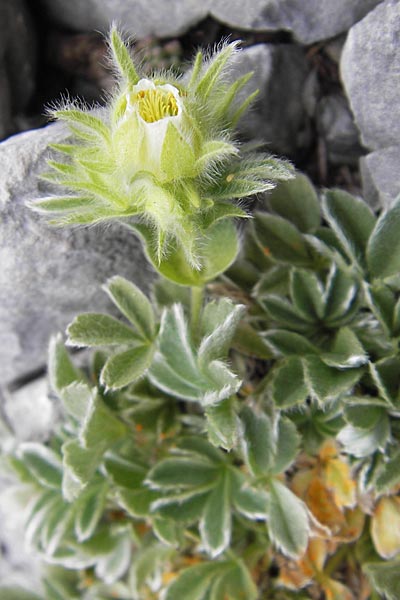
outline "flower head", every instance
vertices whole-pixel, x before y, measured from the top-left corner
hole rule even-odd
[[[55,118],[68,122],[72,135],[68,144],[54,145],[54,149],[68,157],[63,161],[48,161],[53,171],[44,177],[68,189],[67,195],[43,198],[32,205],[34,209],[51,215],[54,224],[87,224],[116,219],[129,219],[130,224],[140,223],[150,230],[158,262],[167,258],[172,245],[182,251],[187,262],[196,270],[202,267],[201,242],[207,235],[207,231],[217,220],[247,215],[231,201],[273,188],[273,180],[291,177],[290,167],[266,155],[243,153],[233,137],[233,128],[254,95],[253,93],[240,104],[236,95],[248,81],[248,75],[228,84],[225,72],[237,50],[237,43],[225,45],[206,61],[200,51],[189,73],[182,80],[171,74],[157,74],[151,79],[140,77],[125,45],[115,28],[109,37],[112,57],[119,74],[119,84],[108,108],[95,111],[83,111],[72,105],[54,111]]]

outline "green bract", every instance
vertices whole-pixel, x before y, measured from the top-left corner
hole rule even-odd
[[[112,59],[119,76],[119,84],[107,108],[84,112],[75,103],[53,111],[54,118],[68,123],[72,135],[67,144],[53,144],[53,149],[65,156],[66,161],[49,160],[52,171],[43,177],[69,190],[66,194],[43,198],[33,204],[35,210],[49,214],[52,224],[75,225],[103,222],[112,219],[130,219],[132,224],[140,223],[139,233],[142,237],[145,226],[147,253],[157,268],[170,258],[173,265],[163,269],[176,280],[182,270],[182,262],[187,263],[185,271],[206,269],[202,280],[212,278],[232,262],[237,251],[236,233],[233,227],[228,232],[226,257],[222,250],[218,266],[211,265],[205,244],[216,221],[230,217],[246,217],[246,213],[230,201],[265,191],[274,186],[273,180],[291,178],[290,166],[267,155],[242,151],[232,134],[233,128],[256,93],[238,102],[237,95],[252,75],[246,75],[231,83],[227,81],[226,72],[237,50],[237,42],[224,45],[209,58],[198,52],[191,70],[181,79],[171,72],[156,74],[150,80],[140,75],[117,31],[113,28],[110,38]],[[183,283],[189,283],[198,276],[185,277]]]

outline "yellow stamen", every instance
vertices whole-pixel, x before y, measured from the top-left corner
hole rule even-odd
[[[177,116],[179,111],[177,101],[172,93],[161,89],[148,89],[146,90],[142,90],[137,93],[136,100],[138,107],[139,113],[143,120],[148,123],[152,123],[167,117]]]

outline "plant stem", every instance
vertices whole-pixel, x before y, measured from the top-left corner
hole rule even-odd
[[[204,294],[204,286],[191,286],[191,306],[190,325],[190,329],[193,341],[196,342],[199,334],[199,326]]]

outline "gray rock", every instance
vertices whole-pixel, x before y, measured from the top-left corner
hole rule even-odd
[[[211,15],[232,27],[257,30],[286,30],[291,31],[296,39],[303,44],[308,44],[335,36],[345,31],[355,23],[362,18],[382,0],[330,0],[245,0],[216,0],[211,11]]]
[[[244,135],[250,139],[255,139],[266,142],[268,151],[294,157],[309,144],[311,133],[308,112],[310,101],[303,93],[310,73],[310,68],[303,51],[299,46],[284,44],[280,45],[258,44],[245,49],[236,55],[233,73],[235,78],[250,71],[254,71],[254,75],[243,91],[246,95],[254,89],[259,89],[260,93],[255,102],[254,106],[240,122],[239,127]]]
[[[58,401],[49,398],[49,385],[45,376],[33,380],[25,385],[14,391],[4,390],[2,412],[7,424],[16,440],[19,442],[32,441],[46,441],[57,424],[61,413],[61,409]]]
[[[18,129],[14,118],[26,108],[32,96],[35,85],[36,55],[36,43],[33,24],[24,0],[3,0],[0,4],[0,140]]]
[[[41,0],[45,9],[54,21],[78,31],[89,31],[94,30],[107,31],[111,22],[115,19],[130,33],[140,38],[150,35],[165,37],[180,35],[209,15],[230,27],[251,30],[285,30],[292,31],[296,39],[306,44],[334,36],[346,30],[363,17],[382,0],[306,0],[228,0],[170,0],[166,2],[148,2],[148,0],[85,0]]]
[[[380,150],[371,153],[361,159],[360,164],[362,179],[364,196],[369,204],[375,208],[385,208],[389,207],[400,193],[400,181],[399,177],[400,169],[400,145],[396,145]]]
[[[356,166],[359,158],[363,152],[359,140],[359,133],[355,123],[346,98],[340,94],[331,94],[322,98],[318,104],[316,118],[318,132],[324,140],[326,145],[328,160],[334,164],[345,164]]]
[[[398,144],[400,137],[400,114],[399,93],[400,71],[400,3],[396,0],[386,0],[350,30],[343,52],[341,62],[341,74],[363,142],[367,147],[374,150]]]
[[[63,331],[70,320],[79,312],[109,310],[110,304],[100,287],[109,276],[119,274],[133,280],[142,288],[147,288],[152,276],[152,271],[143,255],[140,242],[126,229],[117,224],[107,226],[75,230],[53,229],[46,225],[43,219],[28,209],[25,204],[27,200],[43,195],[36,175],[43,170],[47,144],[65,139],[66,131],[62,125],[56,124],[43,129],[18,135],[0,145],[0,159],[2,166],[2,175],[0,179],[0,314],[0,381],[4,383],[31,372],[45,364],[49,336],[59,331]]]
[[[195,0],[168,0],[168,2],[150,2],[146,0],[84,0],[41,0],[45,10],[55,22],[71,28],[77,31],[91,31],[96,30],[107,32],[112,22],[116,21],[128,33],[140,38],[150,35],[154,35],[158,37],[169,37],[179,35],[185,32],[192,26],[206,17],[211,4],[210,0],[199,2]]]

